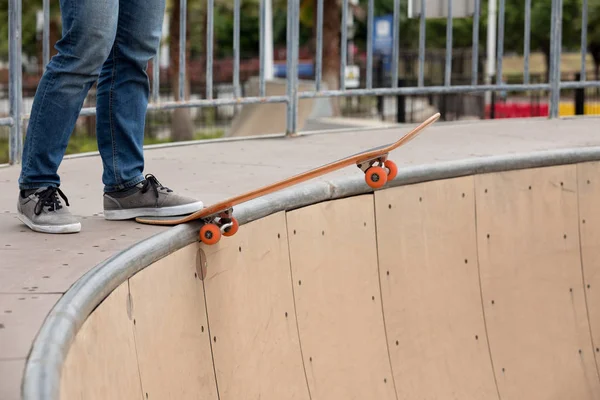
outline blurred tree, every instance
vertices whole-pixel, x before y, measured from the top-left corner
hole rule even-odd
[[[36,16],[37,10],[41,8],[41,1],[23,0],[22,3],[23,16],[22,21],[22,37],[23,51],[25,55],[34,55],[37,49],[36,44]],[[0,59],[7,59],[9,46],[8,45],[8,37],[9,19],[8,12],[9,0],[0,0],[0,24]]]
[[[37,57],[40,73],[43,68],[43,39],[42,32],[37,32],[37,13],[42,10],[42,0],[22,0],[22,44],[24,57]],[[8,10],[9,0],[0,0],[0,41],[0,60],[6,60],[8,57],[8,29],[9,23]],[[58,0],[50,0],[50,57],[56,53],[54,45],[61,35],[60,9]]]
[[[341,67],[340,58],[340,47],[347,44],[341,44],[341,5],[339,0],[324,0],[323,7],[323,72],[323,80],[327,85],[327,90],[338,90],[340,87],[340,71]],[[340,114],[339,98],[329,99],[333,109],[333,115],[336,116]],[[316,0],[313,4],[316,11]],[[313,36],[316,36],[316,30]],[[316,22],[316,12],[315,17]]]
[[[327,90],[335,90],[339,89],[340,82],[339,80],[341,64],[340,65],[341,27],[342,9],[341,4],[341,0],[323,0],[323,27],[322,78],[327,86]],[[311,53],[315,54],[316,50],[317,24],[317,0],[302,0],[300,7],[300,25],[310,29],[311,33],[309,43]],[[334,97],[330,99],[334,115],[339,115],[340,111],[339,106],[339,99]]]

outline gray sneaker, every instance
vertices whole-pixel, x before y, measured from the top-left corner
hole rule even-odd
[[[36,190],[28,190],[20,192],[17,205],[18,217],[21,221],[31,229],[38,232],[47,233],[75,233],[81,231],[81,224],[63,205],[59,196],[65,201],[66,206],[69,206],[68,200],[62,191],[56,187],[43,187]]]
[[[176,194],[170,189],[162,185],[154,176],[149,174],[145,181],[128,190],[108,193],[104,193],[104,217],[108,220],[121,220],[132,219],[137,217],[172,216],[188,214],[201,210],[204,206],[203,202]]]

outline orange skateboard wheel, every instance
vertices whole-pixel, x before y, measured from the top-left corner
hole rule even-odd
[[[232,236],[236,234],[239,228],[239,224],[236,218],[231,218],[233,225],[229,228],[222,234],[227,237],[228,237]]]
[[[365,178],[368,185],[373,188],[376,189],[383,187],[387,181],[387,172],[381,167],[370,167],[366,172]]]
[[[208,245],[212,245],[218,243],[221,237],[221,232],[218,226],[214,224],[205,224],[200,230],[200,241]]]
[[[392,180],[397,176],[398,168],[396,164],[392,161],[390,160],[386,160],[384,164],[384,166],[388,169],[388,173],[387,180],[388,182]]]

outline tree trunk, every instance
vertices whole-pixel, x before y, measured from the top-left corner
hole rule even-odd
[[[179,92],[179,55],[180,50],[179,45],[180,23],[180,1],[174,1],[170,21],[169,34],[170,46],[170,79],[172,92],[176,101],[188,99],[190,94],[190,89],[189,68],[186,68],[186,76],[184,84],[184,99],[180,99]],[[171,139],[175,141],[193,140],[194,127],[188,108],[178,108],[173,111],[171,127]],[[189,59],[190,51],[189,41],[186,41],[186,64]],[[189,27],[186,31],[186,37],[189,37]],[[190,26],[186,23],[186,27]]]
[[[341,22],[341,8],[338,0],[324,0],[323,7],[323,81],[327,84],[328,90],[338,90],[340,86],[339,78],[340,74],[340,60],[341,32],[340,28]],[[334,116],[340,116],[339,98],[333,96],[330,100]],[[315,38],[316,36],[316,19],[317,1],[314,2],[315,25]]]

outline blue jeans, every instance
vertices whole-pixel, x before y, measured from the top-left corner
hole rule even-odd
[[[60,0],[63,25],[62,37],[55,46],[58,52],[50,61],[36,91],[24,145],[23,162],[19,183],[20,189],[32,189],[44,186],[60,186],[58,170],[85,99],[91,87],[97,80],[97,142],[103,165],[102,181],[107,192],[131,187],[144,180],[143,138],[149,93],[149,80],[146,72],[148,63],[155,55],[160,41],[165,4],[165,0]]]

